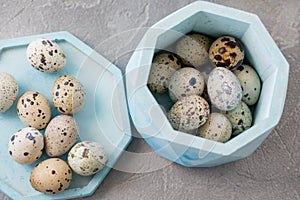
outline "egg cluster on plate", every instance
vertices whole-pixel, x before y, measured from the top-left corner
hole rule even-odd
[[[76,78],[66,74],[59,76],[53,84],[52,91],[52,101],[54,106],[60,114],[51,119],[51,105],[47,98],[39,92],[35,91],[28,91],[22,94],[18,100],[19,86],[13,75],[4,72],[0,72],[0,112],[6,112],[13,104],[17,99],[17,115],[26,127],[13,133],[8,143],[8,151],[12,159],[21,164],[31,164],[38,161],[44,151],[50,157],[37,164],[32,171],[30,178],[30,182],[33,188],[43,193],[50,194],[54,194],[62,192],[69,187],[72,177],[72,171],[83,176],[87,176],[95,174],[105,167],[108,161],[108,157],[104,148],[99,144],[94,142],[86,141],[79,142],[79,128],[73,115],[81,111],[85,105],[86,99],[86,92],[84,87]],[[57,43],[48,39],[42,38],[33,41],[28,45],[26,55],[28,62],[36,69],[42,72],[49,73],[56,73],[62,70],[66,64],[66,57],[62,50]],[[67,154],[67,162],[58,157]],[[44,135],[40,132],[45,128]]]
[[[151,67],[148,80],[148,86],[151,91],[157,95],[162,95],[166,92],[173,103],[171,107],[167,112],[167,118],[174,129],[216,141],[220,142],[224,142],[250,128],[252,124],[253,109],[259,98],[261,87],[261,81],[256,71],[246,60],[244,46],[240,40],[232,36],[223,36],[215,39],[200,33],[193,32],[185,35],[172,45],[171,51],[161,50],[154,56]]]

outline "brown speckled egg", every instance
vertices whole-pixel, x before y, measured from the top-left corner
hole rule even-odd
[[[45,136],[45,150],[48,155],[52,157],[56,156],[54,157],[60,156],[67,152],[76,142],[79,136],[79,129],[75,120],[73,117],[66,115],[59,115],[52,119],[48,125],[45,131],[44,138]]]
[[[95,174],[104,168],[108,161],[108,157],[107,154],[104,149],[100,144],[94,142],[84,141],[75,145],[70,151],[68,155],[68,162],[73,171],[83,176],[89,176]]]
[[[206,123],[198,129],[196,135],[201,137],[219,142],[224,142],[228,141],[232,133],[232,127],[231,123],[227,118],[226,116],[220,113],[211,113]]]
[[[4,112],[6,111],[12,106],[16,99],[18,94],[18,85],[16,81],[13,76],[5,72],[0,72],[0,112]]]
[[[30,127],[26,127],[13,134],[9,142],[8,146],[8,150],[11,157],[17,162],[23,164],[31,164],[36,161],[41,157],[44,146],[44,140],[43,136],[37,129]]]
[[[46,127],[50,120],[51,116],[51,109],[49,101],[47,100],[45,96],[38,92],[33,91],[29,91],[25,93],[19,98],[17,105],[17,112],[20,119],[23,123],[30,127],[33,127],[39,130],[40,130]]]
[[[204,77],[203,76],[200,71],[190,67],[186,67],[179,70],[174,73],[170,80],[169,86],[169,95],[172,100],[172,101],[176,102],[177,100],[182,98],[188,96],[196,94],[197,95],[201,95],[204,89],[205,85]]]
[[[177,101],[172,107],[168,113],[167,117],[170,123],[174,129],[184,131],[190,131],[196,129],[204,124],[208,118],[209,112],[210,114],[209,104],[201,97],[197,95],[192,95],[183,98]]]
[[[63,114],[69,115],[71,114],[75,114],[77,113],[84,107],[86,99],[86,93],[84,88],[82,84],[75,78],[71,76],[67,75],[63,75],[59,77],[58,77],[54,84],[52,91],[52,97],[53,103],[57,110]]]
[[[155,93],[162,93],[167,92],[168,88],[169,81],[171,77],[176,71],[177,70],[181,68],[181,64],[178,58],[171,53],[165,52],[159,54],[155,56],[152,62],[151,68],[148,80],[148,86],[151,91]]]
[[[243,61],[244,57],[244,48],[241,42],[241,41],[236,38],[229,36],[223,36],[214,41],[209,50],[209,56],[212,62],[218,67],[224,67],[231,70],[232,69],[241,65]]]
[[[27,58],[30,64],[36,69],[40,71],[45,72],[53,73],[61,71],[64,67],[66,63],[66,59],[65,55],[57,43],[48,39],[40,38],[33,41],[28,45],[26,53],[27,54]]]
[[[40,163],[36,165],[31,174],[30,178],[30,182],[33,188],[38,191],[47,194],[56,194],[62,192],[68,188],[72,179],[72,172],[70,168],[66,162],[61,159],[57,158],[51,158],[46,160],[45,160]]]
[[[242,101],[241,102],[235,109],[226,112],[226,117],[228,118],[232,125],[232,129],[233,129],[232,135],[237,135],[244,131],[245,130],[251,127],[252,123],[252,114],[247,104]]]
[[[204,64],[208,59],[208,51],[212,42],[212,40],[208,37],[204,35],[197,33],[191,33],[184,36],[177,42],[175,47],[176,51],[176,54],[181,58],[184,65],[198,67]]]
[[[233,72],[239,80],[243,91],[243,95],[242,99],[246,104],[250,106],[255,104],[258,100],[260,95],[261,88],[261,84],[260,79],[254,68],[248,65],[242,64],[242,65],[233,70]]]

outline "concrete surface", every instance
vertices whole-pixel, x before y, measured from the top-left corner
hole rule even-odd
[[[298,85],[300,74],[300,1],[296,0],[281,1],[277,0],[211,0],[214,2],[255,13],[259,16],[280,48],[290,64],[290,74],[289,85],[285,109],[280,123],[263,144],[253,155],[245,159],[218,167],[206,169],[200,168],[187,168],[168,162],[152,153],[148,160],[142,163],[137,163],[134,159],[125,161],[137,167],[136,171],[142,171],[153,163],[162,166],[147,173],[127,173],[120,170],[112,170],[93,196],[83,199],[163,199],[274,199],[300,199],[300,93]],[[171,0],[152,0],[126,1],[82,0],[78,1],[66,0],[61,1],[43,0],[28,0],[14,1],[0,0],[0,40],[47,32],[62,31],[69,31],[75,35],[119,66],[123,70],[135,46],[141,38],[144,29],[136,29],[150,26],[162,18],[193,1]],[[151,148],[133,131],[136,137],[127,151],[139,153],[151,153]],[[0,199],[9,199],[4,194],[0,193]],[[121,159],[117,166],[122,166],[125,159]]]

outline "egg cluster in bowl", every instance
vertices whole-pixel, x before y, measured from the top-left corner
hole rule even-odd
[[[288,77],[288,64],[273,40],[259,19],[256,15],[239,10],[203,1],[197,1],[171,14],[154,25],[148,30],[128,63],[126,70],[126,79],[129,109],[135,126],[144,139],[159,155],[184,166],[195,167],[210,167],[234,161],[251,155],[270,133],[279,121],[283,109]],[[161,80],[169,92],[161,94],[151,88],[156,81],[151,76],[157,57],[166,52],[170,53],[179,60],[177,65],[170,64],[168,73],[160,72],[170,75],[168,81]],[[216,136],[211,129],[218,129],[223,126],[224,133],[224,137],[219,137],[223,132],[219,131]],[[193,88],[198,91],[195,98],[187,95]],[[191,68],[189,74],[194,74],[190,77],[184,79],[187,68]],[[202,110],[211,101],[209,109],[212,115]],[[198,54],[198,58],[207,57],[207,62],[194,59]],[[231,139],[225,142],[228,138],[227,131],[231,133]],[[195,70],[200,71],[203,77],[198,76]],[[174,96],[179,100],[174,103]],[[178,86],[184,81],[186,85]],[[177,85],[174,91],[173,82]],[[198,118],[194,117],[197,110]],[[203,36],[194,36],[199,33]],[[204,40],[203,35],[209,38]],[[202,82],[206,84],[195,85]],[[250,76],[256,77],[249,80]],[[190,128],[187,124],[194,125]],[[193,113],[193,117],[187,116]],[[241,59],[244,53],[243,62]]]
[[[170,98],[174,103],[168,112],[167,116],[169,121],[174,129],[189,133],[195,134],[202,137],[220,142],[226,142],[233,135],[237,135],[252,126],[252,111],[259,97],[261,86],[260,79],[254,68],[244,63],[244,48],[242,42],[235,38],[230,36],[224,36],[220,37],[214,41],[210,37],[197,33],[189,33],[181,38],[174,44],[174,48],[172,52],[159,52],[154,56],[149,75],[148,82],[148,86],[151,91],[157,95],[162,95],[167,92]],[[248,106],[252,106],[251,111]],[[206,73],[209,68],[208,74]]]

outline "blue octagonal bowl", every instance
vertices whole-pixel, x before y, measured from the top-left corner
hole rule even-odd
[[[278,123],[281,117],[284,105],[287,89],[289,65],[277,46],[260,20],[256,15],[239,10],[203,1],[197,1],[177,11],[163,19],[151,27],[145,34],[130,60],[126,69],[126,77],[127,97],[131,116],[134,124],[141,135],[150,146],[161,156],[184,166],[191,167],[211,167],[237,160],[247,157],[257,149]],[[240,39],[244,44],[246,48],[246,56],[249,61],[257,71],[262,81],[262,87],[260,99],[256,106],[254,114],[253,126],[241,134],[225,143],[220,143],[174,130],[168,121],[162,108],[169,107],[167,97],[155,98],[149,90],[147,86],[147,82],[154,53],[160,50],[167,48],[185,34],[193,31],[198,32],[215,37],[226,35],[231,35]]]
[[[24,200],[28,199],[68,199],[92,195],[108,173],[131,140],[131,132],[123,79],[123,75],[119,69],[103,57],[70,33],[66,32],[58,32],[54,33],[45,34],[0,41],[0,71],[9,73],[14,76],[18,83],[20,92],[18,98],[25,92],[29,90],[37,91],[45,95],[51,104],[53,117],[59,114],[54,108],[51,98],[51,92],[54,82],[58,76],[65,74],[71,75],[75,77],[82,83],[86,90],[87,95],[85,107],[78,114],[74,115],[80,130],[80,140],[85,141],[92,141],[100,143],[106,149],[109,159],[109,161],[106,167],[94,176],[86,177],[80,176],[73,173],[73,179],[69,188],[65,191],[61,193],[52,195],[46,195],[34,190],[31,186],[29,180],[32,169],[38,163],[47,158],[45,154],[38,161],[30,165],[21,165],[12,160],[8,152],[8,142],[13,133],[26,126],[18,119],[16,108],[16,102],[6,113],[0,113],[0,179],[0,190],[13,199],[20,199]],[[48,38],[58,43],[66,55],[67,61],[65,68],[60,72],[55,74],[43,73],[34,69],[26,60],[26,49],[28,44],[36,38]],[[60,157],[66,161],[66,154]]]

